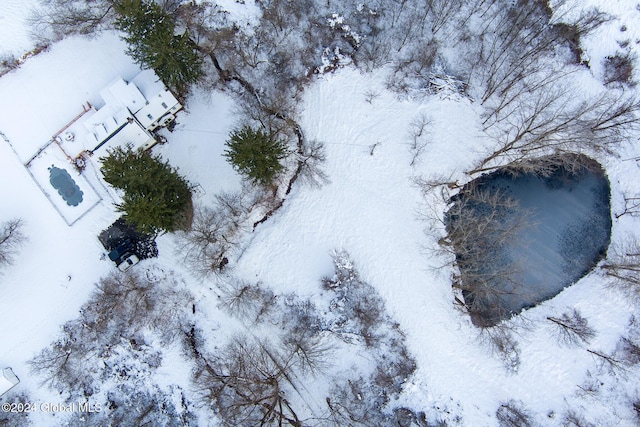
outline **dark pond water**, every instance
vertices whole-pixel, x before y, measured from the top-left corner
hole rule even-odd
[[[466,224],[484,225],[476,235],[465,230],[470,237],[452,239],[461,273],[459,280],[465,300],[476,320],[484,324],[494,324],[501,320],[554,296],[590,271],[606,253],[610,240],[611,223],[609,182],[601,168],[596,162],[586,158],[581,158],[585,165],[571,172],[564,166],[557,166],[548,177],[527,173],[513,177],[508,171],[502,170],[483,176],[468,184],[454,200],[448,215],[448,229],[450,236],[460,235]],[[496,198],[505,203],[495,203]]]

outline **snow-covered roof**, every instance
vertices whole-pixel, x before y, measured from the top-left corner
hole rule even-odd
[[[153,70],[147,70],[143,70],[139,73],[132,79],[130,83],[136,86],[141,93],[147,100],[167,89],[164,84],[155,73]]]
[[[147,101],[139,89],[135,84],[125,82],[122,78],[118,78],[107,87],[100,92],[101,97],[105,100],[106,104],[113,107],[120,106],[124,108],[128,108],[133,114],[144,107]]]
[[[150,129],[155,128],[159,119],[169,112],[175,112],[181,108],[179,102],[152,70],[143,70],[131,80],[131,84],[135,85],[146,99],[146,103],[142,108],[135,112],[135,116],[145,128]]]
[[[164,90],[148,100],[148,104],[144,106],[141,110],[136,113],[136,117],[145,128],[149,128],[162,117],[177,106],[180,107],[176,98],[168,90]]]
[[[111,109],[128,109],[147,130],[154,130],[158,125],[159,119],[168,113],[177,111],[182,107],[174,96],[152,70],[143,70],[128,83],[121,78],[115,80],[100,92],[101,97],[105,100],[105,106],[98,111],[104,110],[107,106]]]
[[[140,148],[146,149],[155,142],[154,138],[146,129],[146,128],[136,121],[133,116],[127,108],[116,109],[121,105],[117,104],[108,103],[86,119],[83,123],[85,130],[83,137],[85,142],[86,149],[93,152],[98,151],[102,154],[106,154],[106,149],[121,145],[121,146],[130,145],[135,149]]]
[[[0,375],[0,396],[4,395],[7,392],[12,388],[19,383],[19,380],[10,368],[5,368]]]
[[[130,146],[134,150],[139,148],[146,149],[155,143],[154,137],[147,132],[136,120],[131,120],[126,122],[118,131],[101,141],[92,151],[96,154],[100,156],[106,155],[109,148]]]
[[[86,119],[83,124],[85,128],[89,133],[89,137],[91,141],[95,141],[97,146],[117,131],[126,124],[130,115],[126,108],[118,109],[113,105],[108,103],[91,116]]]

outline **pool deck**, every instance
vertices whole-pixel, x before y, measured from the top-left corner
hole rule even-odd
[[[98,193],[95,188],[84,175],[77,171],[75,167],[71,164],[65,152],[60,148],[58,144],[52,142],[46,146],[34,157],[25,165],[27,170],[38,186],[67,225],[71,226],[84,216],[102,201],[102,197]],[[49,168],[52,166],[66,170],[70,175],[83,194],[82,201],[76,206],[70,206],[58,192],[50,183],[50,175]]]

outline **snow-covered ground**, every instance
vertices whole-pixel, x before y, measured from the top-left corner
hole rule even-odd
[[[328,160],[322,166],[330,181],[319,189],[296,185],[281,209],[251,235],[251,241],[234,267],[234,274],[250,282],[260,281],[280,293],[294,292],[310,299],[323,298],[320,279],[332,273],[331,250],[347,250],[364,280],[373,286],[385,301],[387,310],[407,336],[408,348],[419,366],[398,402],[425,411],[432,419],[445,418],[453,425],[494,426],[496,407],[510,399],[521,400],[542,424],[559,425],[563,414],[571,408],[601,425],[632,425],[631,404],[623,399],[640,391],[632,379],[603,375],[601,400],[591,399],[578,388],[598,373],[602,362],[582,347],[559,346],[545,317],[561,313],[568,307],[577,307],[597,332],[588,348],[611,353],[636,307],[620,293],[607,287],[603,279],[594,272],[547,302],[527,311],[523,318],[512,320],[520,353],[520,366],[509,368],[495,355],[465,314],[455,306],[447,260],[437,255],[438,230],[425,233],[424,214],[441,214],[446,207],[443,199],[425,199],[414,178],[440,176],[461,182],[469,178],[462,172],[480,160],[491,142],[481,132],[478,107],[467,99],[441,99],[436,96],[420,101],[400,100],[385,88],[385,70],[364,74],[350,68],[314,80],[303,96],[301,124],[308,139],[324,143]],[[0,271],[0,368],[11,366],[22,381],[15,392],[26,391],[35,401],[56,403],[61,397],[39,385],[40,379],[31,375],[27,361],[58,336],[61,324],[74,318],[99,279],[115,268],[100,256],[104,255],[96,235],[119,217],[105,189],[105,199],[70,228],[56,212],[23,165],[62,125],[79,112],[84,101],[99,102],[99,91],[116,77],[131,78],[140,70],[124,53],[125,46],[116,33],[106,33],[94,39],[67,38],[0,79],[0,129],[11,145],[0,139],[0,222],[13,217],[24,218],[27,241],[14,264]],[[204,191],[197,203],[209,204],[217,192],[238,190],[240,179],[221,156],[226,135],[236,124],[232,99],[222,93],[197,90],[189,99],[173,133],[165,132],[169,144],[154,148]],[[173,271],[195,293],[198,308],[205,311],[207,332],[224,334],[241,326],[227,328],[217,310],[214,283],[192,276],[176,252],[171,235],[159,239],[160,257],[139,265]],[[640,156],[635,146],[618,158],[600,158],[612,182],[612,210],[620,211],[623,190],[639,191],[640,173],[636,162],[624,159]],[[167,348],[160,374],[162,385],[184,384],[188,371],[176,350]],[[412,125],[424,115],[430,119],[428,147],[413,166],[410,148]],[[612,237],[614,242],[638,227],[635,219],[625,216],[614,223]],[[228,2],[229,9],[239,8],[239,21],[251,18],[255,5]],[[595,42],[587,50],[594,63],[611,52],[610,46],[599,50]],[[24,16],[16,1],[0,5],[0,11]],[[629,29],[639,27],[637,18],[628,7],[624,18]],[[38,426],[56,422],[44,414],[38,414]],[[6,46],[22,49],[23,40],[16,36]],[[584,69],[584,80],[599,85]]]
[[[629,54],[633,57],[637,57],[640,45],[640,9],[637,2],[631,1],[571,0],[555,0],[550,2],[558,19],[568,21],[583,11],[597,7],[600,11],[609,15],[612,19],[608,22],[581,40],[581,44],[586,54],[584,58],[588,63],[594,74],[597,78],[601,78],[603,74],[603,62],[606,57],[621,54]],[[633,74],[636,82],[639,76],[637,68]]]
[[[224,143],[229,133],[237,124],[234,114],[235,104],[227,95],[218,92],[210,93],[199,91],[191,96],[186,107],[186,112],[178,115],[177,123],[174,132],[162,131],[170,143],[165,145],[155,147],[154,152],[158,153],[171,160],[172,165],[187,174],[190,183],[194,185],[200,185],[204,193],[199,192],[198,203],[210,203],[214,195],[222,191],[239,191],[240,183],[239,176],[225,160],[221,157],[225,147]]]
[[[407,334],[409,348],[418,361],[418,369],[404,398],[418,408],[446,408],[464,419],[463,425],[492,425],[496,407],[509,399],[520,399],[538,414],[565,412],[565,399],[573,394],[588,370],[595,366],[592,356],[583,350],[568,351],[553,343],[552,331],[545,324],[545,317],[571,306],[580,306],[585,316],[603,329],[591,346],[609,351],[615,346],[615,335],[623,330],[634,306],[620,296],[605,290],[599,278],[588,277],[553,299],[528,311],[526,316],[533,326],[521,336],[521,365],[516,373],[508,371],[482,340],[467,316],[454,307],[448,268],[439,268],[445,260],[434,255],[437,236],[426,236],[422,215],[426,214],[419,190],[413,183],[413,177],[425,175],[462,177],[459,165],[473,164],[479,154],[467,144],[480,138],[473,106],[465,102],[433,99],[426,104],[399,101],[382,89],[384,82],[381,75],[364,75],[352,70],[345,70],[316,82],[307,92],[303,122],[309,138],[324,142],[327,149],[326,171],[332,182],[318,190],[299,188],[276,216],[258,230],[236,269],[239,275],[249,280],[259,278],[284,293],[295,292],[320,299],[319,278],[331,272],[330,250],[337,249],[349,252],[362,275],[383,297],[393,317]],[[415,169],[410,166],[409,137],[410,122],[420,113],[427,113],[433,120],[432,141]],[[382,94],[371,104],[367,102],[365,94],[372,89]],[[380,142],[371,156],[371,146]]]
[[[3,0],[0,4],[0,58],[4,55],[11,55],[18,57],[34,48],[35,44],[31,37],[28,21],[32,13],[32,9],[38,6],[38,0]]]

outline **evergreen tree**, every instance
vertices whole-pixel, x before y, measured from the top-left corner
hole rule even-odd
[[[101,170],[106,181],[114,187],[124,191],[123,202],[116,207],[125,214],[125,219],[130,223],[135,225],[139,231],[150,234],[165,231],[171,232],[184,225],[185,219],[191,208],[191,190],[186,180],[178,174],[176,170],[158,156],[153,156],[144,151],[134,151],[129,148],[125,149],[118,147],[110,151],[108,156],[101,158],[102,164]]]
[[[235,170],[244,175],[256,184],[267,185],[271,184],[275,178],[282,170],[284,166],[279,162],[286,156],[286,147],[284,143],[276,139],[261,129],[255,130],[248,126],[245,126],[240,129],[232,131],[230,135],[230,139],[226,142],[227,148],[224,154]]]
[[[129,46],[127,52],[138,64],[153,69],[163,82],[180,93],[184,93],[190,83],[196,82],[202,73],[202,61],[198,54],[196,47],[187,30],[180,34],[176,34],[176,27],[175,20],[162,9],[160,5],[152,1],[136,0],[121,0],[115,5],[119,16],[116,20],[116,27],[127,33],[123,38]]]

